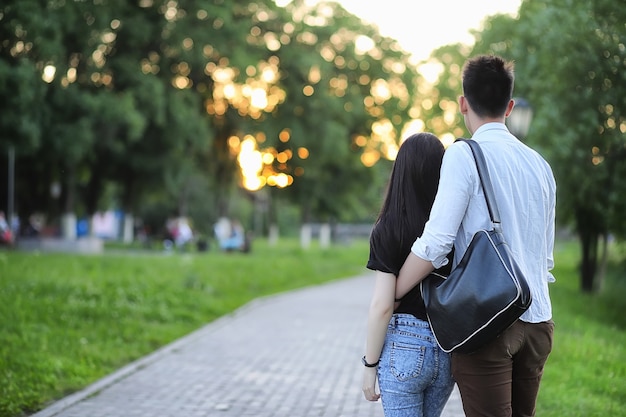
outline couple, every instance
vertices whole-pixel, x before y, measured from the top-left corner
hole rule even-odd
[[[402,144],[392,170],[386,196],[371,236],[368,268],[377,271],[374,292],[370,306],[364,363],[363,392],[367,400],[375,401],[381,398],[385,417],[435,417],[440,415],[456,382],[459,388],[466,416],[533,416],[544,365],[551,350],[553,329],[548,283],[552,281],[555,210],[555,182],[551,168],[541,156],[510,134],[504,123],[514,106],[512,98],[514,79],[513,65],[496,56],[477,56],[466,63],[462,74],[463,94],[458,101],[466,126],[485,154],[502,220],[505,237],[528,279],[533,298],[533,304],[516,322],[496,339],[472,354],[445,353],[437,345],[428,322],[418,283],[432,273],[446,275],[461,258],[475,231],[489,226],[490,220],[471,151],[467,144],[455,143],[445,151],[437,137],[428,133],[414,134]]]

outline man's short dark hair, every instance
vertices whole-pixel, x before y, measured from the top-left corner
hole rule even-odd
[[[512,62],[507,62],[501,57],[490,55],[480,55],[467,61],[463,70],[463,93],[469,104],[475,113],[481,117],[499,117],[505,114],[508,104],[512,97],[514,82],[514,66]]]

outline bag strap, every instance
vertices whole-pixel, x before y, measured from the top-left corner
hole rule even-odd
[[[479,144],[475,141],[471,139],[459,139],[461,140],[469,145],[472,151],[483,190],[492,223],[497,231],[501,232],[501,224],[499,211],[497,206],[494,192],[483,152]]]

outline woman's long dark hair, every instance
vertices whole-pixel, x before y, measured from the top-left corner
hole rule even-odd
[[[429,216],[439,183],[439,173],[445,148],[442,143],[435,135],[428,133],[419,133],[410,136],[401,145],[391,172],[386,194],[376,225],[379,233],[378,237],[383,241],[390,239],[400,243],[403,248],[407,242],[411,243],[421,235]]]

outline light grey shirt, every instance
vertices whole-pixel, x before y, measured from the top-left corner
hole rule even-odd
[[[503,234],[529,285],[533,299],[530,307],[519,319],[528,322],[541,322],[551,319],[552,313],[548,284],[555,280],[550,271],[554,265],[553,256],[555,225],[556,183],[550,166],[538,153],[514,137],[502,123],[488,123],[477,129],[472,138],[479,143],[484,153],[500,215]],[[436,269],[447,263],[446,256],[454,245],[455,251],[453,267],[459,262],[477,230],[491,227],[491,222],[472,153],[468,143],[454,142],[446,151],[444,155],[438,192],[423,234],[412,246],[412,252],[419,257],[431,262]]]

